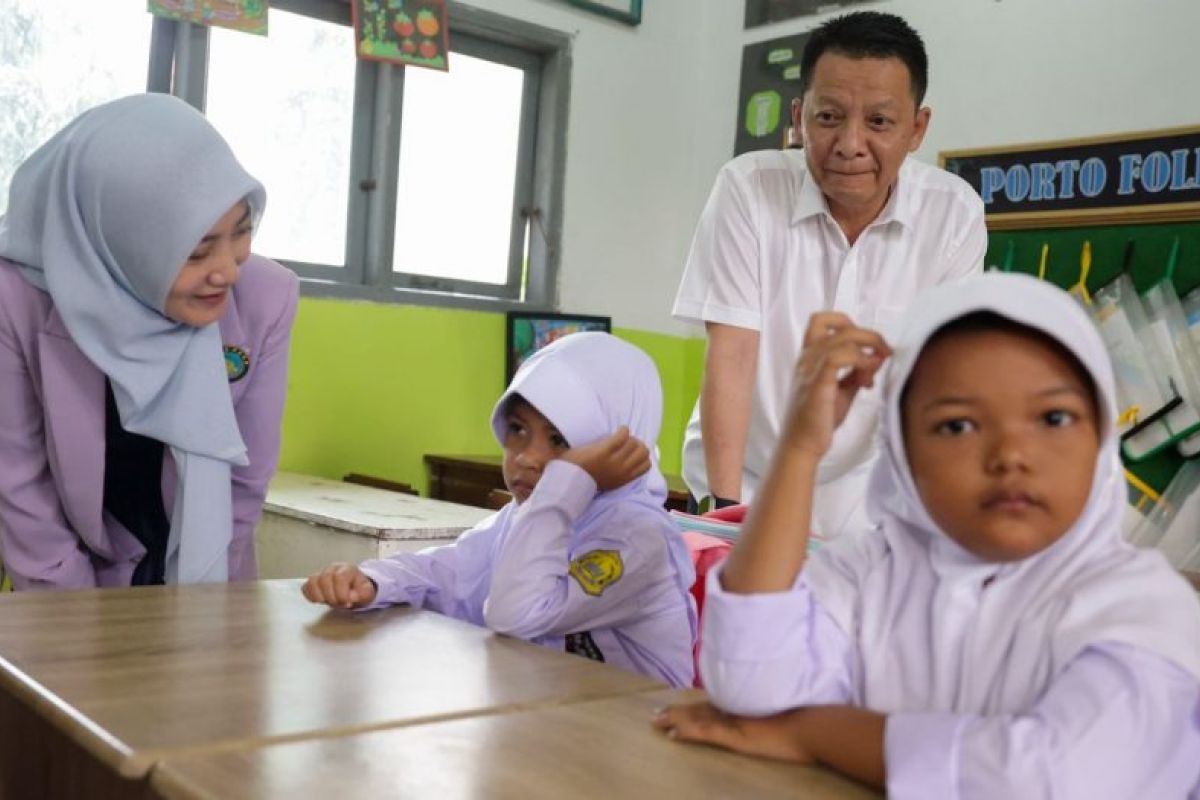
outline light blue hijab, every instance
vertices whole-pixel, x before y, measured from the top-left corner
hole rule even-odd
[[[219,582],[228,579],[228,549],[232,536],[231,465],[248,463],[231,400],[218,324],[197,328],[172,321],[163,314],[168,293],[191,252],[222,215],[244,198],[256,223],[265,205],[264,187],[241,167],[226,142],[201,113],[168,94],[143,94],[117,100],[84,112],[33,153],[13,175],[7,215],[0,218],[0,256],[20,264],[24,278],[49,294],[75,344],[110,381],[123,427],[171,447],[179,478],[171,522],[166,564],[167,583]]]

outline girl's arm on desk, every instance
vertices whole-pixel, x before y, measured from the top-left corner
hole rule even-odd
[[[511,505],[484,521],[474,529],[461,535],[455,543],[363,562],[359,565],[336,563],[310,577],[303,587],[304,596],[311,601],[345,609],[367,609],[407,603],[482,625],[481,607],[490,576],[491,556],[497,534],[505,518],[512,510]]]
[[[1199,778],[1193,756],[1200,748],[1200,688],[1191,676],[1167,660],[1129,646],[1112,644],[1089,649],[1074,660],[1033,707],[1019,714],[902,713],[886,715],[847,706],[813,706],[759,718],[731,716],[705,703],[664,710],[653,724],[678,740],[711,744],[747,754],[803,763],[821,763],[869,785],[887,789],[890,797],[1008,798],[1017,796],[1110,797],[1184,796]]]

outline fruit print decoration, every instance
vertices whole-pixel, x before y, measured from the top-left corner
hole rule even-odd
[[[446,12],[443,0],[352,0],[352,11],[356,31],[358,56],[368,59],[444,70],[448,70],[448,52]]]
[[[393,22],[393,28],[402,39],[406,39],[412,35],[416,29],[411,18],[405,12],[400,12]]]
[[[417,29],[423,36],[432,38],[437,35],[441,28],[438,18],[433,12],[428,9],[423,9],[417,14],[416,25]]]

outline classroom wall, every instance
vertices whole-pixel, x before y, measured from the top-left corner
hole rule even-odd
[[[731,155],[742,46],[810,28],[837,11],[744,32],[741,0],[648,0],[642,26],[633,28],[579,11],[558,0],[463,0],[467,3],[567,32],[574,36],[559,306],[564,311],[611,315],[619,334],[648,350],[662,372],[666,402],[661,450],[664,469],[677,473],[682,428],[698,390],[704,348],[696,330],[670,319],[669,311],[695,223],[717,170]],[[903,14],[922,33],[930,52],[933,125],[918,158],[935,163],[937,151],[1189,124],[1200,122],[1200,83],[1191,79],[1195,31],[1200,29],[1200,3],[1193,0],[887,0],[856,5]],[[297,321],[291,387],[284,427],[282,468],[334,477],[358,470],[426,487],[421,455],[426,452],[486,452],[493,447],[486,418],[503,381],[503,315],[305,298]]]
[[[664,470],[678,474],[683,429],[698,392],[704,344],[691,327],[671,320],[669,312],[695,223],[720,158],[697,170],[694,151],[706,138],[691,119],[696,101],[706,94],[696,79],[697,65],[706,59],[704,19],[714,5],[683,0],[654,0],[648,3],[642,26],[630,27],[547,0],[466,0],[479,7],[570,33],[574,38],[559,298],[560,310],[612,316],[617,334],[645,349],[655,359],[664,383],[664,421],[659,453]],[[503,387],[503,314],[304,298],[296,323],[281,469],[339,478],[352,470],[410,483],[424,492],[428,481],[421,459],[423,453],[483,453],[497,449],[486,424],[492,404]]]
[[[695,225],[717,170],[731,156],[742,48],[745,44],[809,29],[840,11],[835,11],[745,31],[743,0],[656,0],[644,3],[643,25],[633,28],[579,11],[560,0],[464,0],[474,5],[573,34],[574,67],[569,121],[564,230],[559,298],[563,310],[612,315],[619,326],[683,336],[699,335],[698,330],[675,321],[668,315]],[[925,39],[932,59],[929,103],[934,109],[933,125],[917,157],[935,164],[938,151],[1118,132],[1196,123],[1200,106],[1200,82],[1192,80],[1195,31],[1200,30],[1200,2],[1193,0],[885,0],[853,6],[897,13],[909,19]]]
[[[338,479],[353,471],[408,483],[426,495],[427,475],[422,458],[425,453],[480,454],[499,452],[489,426],[491,409],[504,387],[504,316],[500,314],[310,298],[302,298],[294,331],[287,406],[284,421],[280,469]],[[654,359],[664,382],[664,420],[659,452],[664,472],[678,473],[682,431],[699,387],[702,341],[619,328],[614,333],[645,350]]]
[[[927,99],[934,112],[930,132],[917,156],[935,164],[938,151],[1116,133],[1200,123],[1200,82],[1195,81],[1195,34],[1200,28],[1200,1],[1186,0],[883,0],[853,5],[852,10],[876,10],[903,15],[924,38],[930,58],[930,88]],[[708,0],[705,23],[715,44],[709,48],[712,58],[702,66],[705,83],[712,88],[713,102],[698,107],[698,130],[712,129],[709,139],[697,146],[698,164],[731,152],[733,103],[736,96],[742,45],[806,30],[841,12],[837,10],[746,31],[740,29],[745,7],[740,0]],[[664,0],[669,5],[690,0]]]

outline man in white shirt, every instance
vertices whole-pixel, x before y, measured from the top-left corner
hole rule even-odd
[[[884,333],[922,288],[980,271],[987,243],[982,201],[964,180],[907,157],[923,140],[932,112],[922,105],[927,84],[927,58],[920,36],[900,17],[877,12],[858,12],[832,19],[814,30],[801,56],[801,96],[792,102],[792,123],[800,131],[804,149],[751,152],[734,159],[721,170],[696,231],[673,311],[676,317],[705,323],[708,339],[703,386],[685,436],[682,475],[696,499],[715,506],[750,501],[777,442],[793,370],[811,313],[832,309]],[[866,521],[862,502],[867,474],[876,451],[878,392],[874,389],[855,403],[821,466],[814,508],[814,532],[830,538]]]

